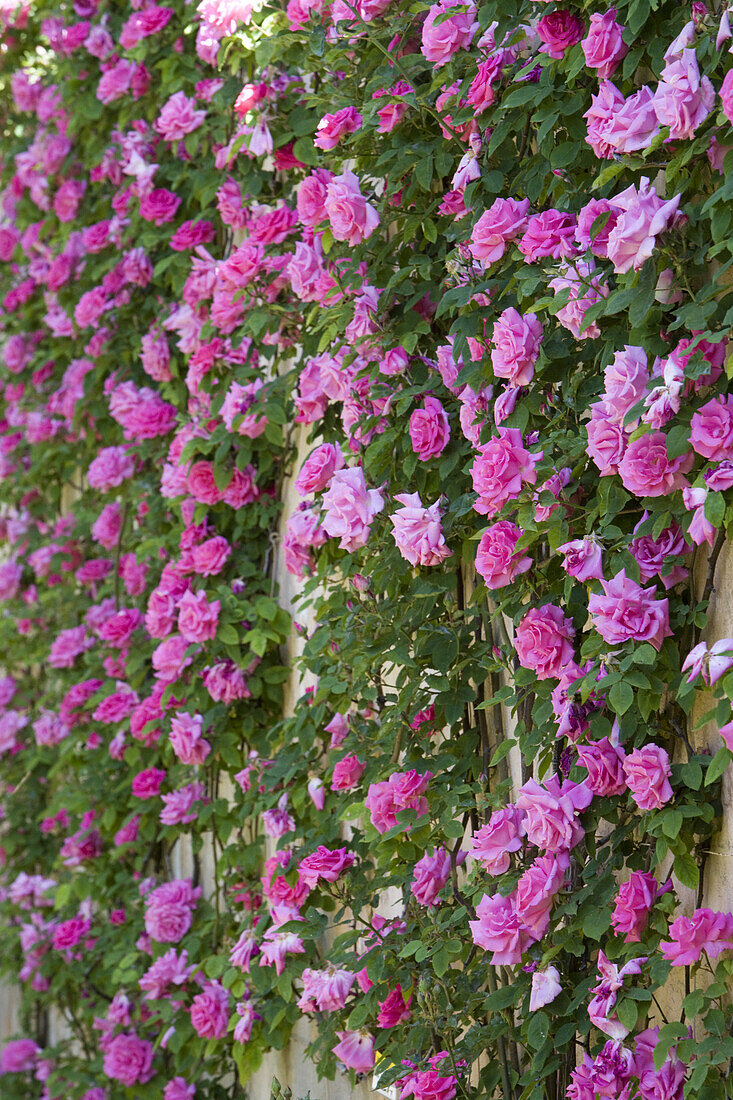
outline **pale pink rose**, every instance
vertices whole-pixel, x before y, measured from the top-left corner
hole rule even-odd
[[[211,747],[209,743],[202,735],[203,721],[201,714],[191,715],[185,712],[177,712],[171,721],[170,743],[176,755],[181,762],[187,765],[201,765],[209,754]]]
[[[520,200],[497,198],[488,210],[483,213],[473,227],[469,244],[469,248],[474,258],[481,261],[487,266],[499,260],[504,254],[508,242],[521,235],[527,227],[529,204],[528,198]]]
[[[334,177],[328,182],[324,208],[329,221],[334,239],[347,242],[352,247],[371,236],[379,223],[379,216],[375,208],[365,200],[361,193],[358,179],[352,172],[346,171]]]
[[[396,495],[394,499],[404,506],[388,516],[393,526],[393,536],[398,549],[403,557],[414,566],[421,565],[431,566],[440,564],[453,552],[446,546],[441,524],[439,500],[427,507],[423,506],[418,493]]]
[[[476,20],[476,6],[472,3],[460,4],[446,0],[442,0],[430,8],[423,24],[421,52],[427,60],[439,66],[445,65],[459,49],[469,49],[478,27]],[[453,8],[457,9],[456,14],[449,14]]]
[[[618,467],[626,448],[627,435],[619,421],[614,407],[607,402],[601,401],[591,405],[591,418],[586,424],[588,439],[587,452],[598,468],[602,477],[617,473]]]
[[[189,879],[180,879],[165,883],[150,892],[146,898],[145,927],[147,933],[155,942],[168,943],[178,942],[191,927],[193,910],[201,893],[201,887],[193,888]]]
[[[319,521],[318,515],[310,508],[302,506],[287,520],[286,529],[282,544],[285,568],[292,575],[302,579],[306,569],[313,569],[314,565],[313,549],[325,544],[327,536]]]
[[[667,495],[688,484],[684,474],[689,471],[693,463],[693,454],[689,451],[673,459],[668,458],[666,444],[666,434],[653,430],[631,441],[617,467],[625,488],[639,497],[653,497]]]
[[[351,552],[365,546],[374,517],[384,506],[383,498],[377,489],[367,489],[362,467],[352,467],[336,471],[322,500],[323,514],[322,527],[330,537],[340,539],[339,546]]]
[[[152,662],[156,678],[166,682],[173,682],[193,660],[193,655],[185,656],[189,643],[183,638],[178,635],[173,635],[160,643],[152,653]]]
[[[332,114],[327,114],[321,118],[316,127],[316,135],[312,141],[315,146],[323,150],[331,150],[338,144],[341,137],[345,134],[353,133],[361,128],[363,120],[362,116],[352,105],[341,109]]]
[[[665,64],[654,97],[654,110],[661,125],[670,127],[670,139],[690,139],[701,124],[711,112],[715,98],[713,86],[706,76],[701,77],[694,49],[684,49]]]
[[[536,858],[520,878],[517,884],[515,906],[518,918],[523,927],[535,941],[540,939],[547,933],[554,898],[564,884],[566,872],[569,866],[569,857],[566,851],[562,851],[557,854],[548,854]]]
[[[191,1024],[195,1031],[200,1037],[208,1039],[216,1039],[221,1038],[226,1034],[229,1020],[229,1008],[230,996],[228,991],[218,982],[213,981],[205,984],[201,992],[194,997],[191,1005],[190,1014]]]
[[[599,79],[606,79],[612,76],[619,64],[629,50],[621,38],[625,27],[616,22],[616,8],[611,8],[605,13],[591,13],[588,32],[581,44],[588,67],[596,70]]]
[[[339,1041],[331,1050],[346,1068],[353,1069],[356,1073],[369,1073],[374,1068],[375,1060],[374,1038],[364,1031],[336,1031]]]
[[[632,407],[639,402],[645,393],[649,376],[646,353],[642,347],[625,345],[623,351],[615,352],[613,362],[604,368],[605,393],[604,398],[606,405],[612,407],[619,419],[623,420]]]
[[[564,666],[573,659],[574,653],[572,642],[574,631],[572,620],[563,613],[562,609],[552,604],[544,604],[527,612],[515,630],[514,643],[519,661],[522,667],[534,670],[540,680],[561,675]]]
[[[418,455],[420,461],[426,461],[441,454],[447,445],[450,435],[450,430],[448,416],[440,402],[434,397],[428,396],[424,399],[423,408],[414,410],[409,420],[409,432],[414,453]]]
[[[652,254],[656,243],[656,238],[674,222],[681,196],[677,195],[667,201],[660,199],[646,177],[642,177],[639,187],[632,185],[611,200],[622,212],[609,236],[608,255],[613,264],[615,273],[624,273],[632,269],[639,270]]]
[[[531,1012],[543,1007],[555,1000],[562,991],[559,972],[555,966],[549,965],[543,969],[535,971],[532,976],[532,983],[529,1008]]]
[[[96,94],[97,99],[104,104],[108,104],[121,97],[130,90],[133,78],[137,70],[137,64],[132,61],[121,59],[103,73],[98,84]]]
[[[522,550],[516,551],[516,545],[523,532],[519,527],[508,521],[498,521],[483,532],[477,548],[476,561],[476,569],[489,590],[495,590],[510,584],[516,577],[532,567],[532,559]]]
[[[509,869],[511,861],[511,853],[519,851],[522,847],[525,830],[523,820],[525,815],[514,804],[509,805],[492,813],[489,822],[472,835],[468,855],[481,864],[482,868],[491,876],[501,874]]]
[[[638,807],[643,810],[658,809],[673,797],[673,792],[669,782],[671,771],[668,755],[665,750],[655,744],[648,744],[639,749],[635,749],[624,759],[623,766],[627,784]]]
[[[91,487],[106,492],[113,488],[119,487],[123,482],[133,476],[135,469],[134,460],[125,447],[115,446],[102,449],[90,465],[87,471],[87,479]]]
[[[543,337],[543,328],[534,312],[522,315],[512,306],[502,312],[493,327],[491,359],[493,372],[495,376],[507,379],[514,386],[528,386],[534,375],[534,366],[539,355],[539,347]]]

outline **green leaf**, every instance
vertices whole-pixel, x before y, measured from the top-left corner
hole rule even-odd
[[[532,1016],[529,1023],[527,1034],[528,1043],[533,1049],[538,1050],[543,1046],[547,1039],[549,1033],[550,1021],[546,1013],[542,1011],[536,1011]]]
[[[628,711],[634,700],[634,690],[626,681],[622,680],[616,682],[611,688],[609,694],[609,701],[616,714],[623,715]]]
[[[733,756],[728,748],[723,745],[718,751],[707,766],[705,777],[705,785],[710,786],[721,777],[727,768]]]
[[[699,882],[699,868],[693,856],[688,852],[684,852],[674,857],[673,872],[675,876],[681,884],[688,887],[693,890],[697,889]]]

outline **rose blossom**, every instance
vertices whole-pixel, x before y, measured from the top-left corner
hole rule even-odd
[[[576,816],[589,805],[594,794],[586,783],[577,783],[567,780],[561,783],[557,776],[553,775],[541,785],[531,778],[523,785],[516,800],[516,806],[526,814],[525,823],[527,842],[535,845],[542,851],[548,853],[566,852],[576,846],[582,838],[584,832]]]
[[[125,447],[119,446],[103,448],[91,463],[87,471],[87,479],[91,487],[98,489],[102,492],[106,492],[113,488],[119,487],[123,482],[133,476],[135,469],[134,460]]]
[[[722,397],[711,398],[692,415],[690,442],[696,452],[706,458],[716,461],[727,461],[733,458],[733,394]]]
[[[491,352],[492,368],[495,376],[507,379],[514,386],[528,386],[534,375],[534,366],[539,355],[539,346],[543,338],[543,329],[534,312],[522,315],[512,306],[502,312],[493,327],[492,340],[493,348]]]
[[[193,571],[198,575],[211,576],[220,573],[225,566],[232,552],[231,547],[226,539],[222,536],[217,535],[205,540],[194,547],[191,553],[191,563]]]
[[[186,96],[184,92],[180,91],[173,94],[162,107],[153,127],[166,141],[173,142],[182,140],[201,125],[206,115],[206,110],[195,110],[195,100]]]
[[[365,200],[361,192],[358,178],[351,172],[346,171],[328,181],[324,209],[329,221],[334,239],[344,241],[353,247],[371,236],[379,223],[379,216],[375,208]]]
[[[636,749],[627,756],[623,763],[627,784],[638,807],[643,810],[658,809],[673,797],[673,792],[668,780],[671,773],[668,755],[665,750],[655,744],[648,744],[639,749]]]
[[[538,857],[519,879],[516,890],[515,907],[519,919],[523,927],[535,941],[541,939],[548,930],[554,897],[563,886],[570,861],[566,851],[558,854],[548,854]]]
[[[574,652],[572,642],[574,631],[572,620],[564,614],[561,608],[551,604],[545,604],[540,607],[532,608],[523,618],[515,630],[514,643],[519,661],[522,667],[534,670],[540,680],[561,675],[564,666],[573,659]]]
[[[132,1032],[118,1034],[109,1040],[104,1052],[103,1070],[107,1077],[119,1081],[128,1088],[147,1082],[153,1075],[152,1063],[153,1057],[153,1047],[151,1043],[141,1039]]]
[[[491,896],[484,894],[476,909],[476,920],[469,922],[472,938],[475,944],[493,953],[491,962],[493,966],[504,965],[513,965],[520,962],[522,954],[532,941],[532,936],[521,924],[515,908],[515,895],[504,897],[498,893]]]
[[[438,400],[430,395],[424,399],[423,408],[414,410],[409,420],[409,432],[413,451],[424,462],[441,454],[447,445],[450,435],[449,423],[447,414]]]
[[[339,110],[332,114],[326,114],[321,118],[316,127],[316,135],[312,141],[315,146],[323,150],[330,150],[334,148],[344,134],[354,133],[361,128],[363,120],[362,115],[352,105]]]
[[[344,465],[344,458],[339,444],[324,443],[313,451],[304,462],[296,480],[295,486],[300,495],[304,497],[325,489],[336,471],[342,469]]]
[[[647,641],[659,651],[665,637],[673,636],[669,626],[667,599],[657,600],[655,587],[645,589],[626,576],[625,570],[621,570],[611,581],[601,580],[604,595],[594,594],[590,596],[588,608],[593,626],[609,645],[619,645],[628,640]]]
[[[537,33],[544,44],[540,51],[555,59],[562,59],[566,51],[582,39],[584,26],[582,21],[577,14],[566,9],[558,9],[542,17],[537,24],[536,29]]]
[[[673,459],[668,458],[665,433],[658,431],[652,431],[632,440],[618,466],[618,470],[625,488],[639,497],[651,497],[667,495],[687,484],[684,474],[690,469],[693,463],[693,457],[690,450]]]
[[[535,463],[538,459],[524,448],[521,433],[518,429],[500,427],[496,435],[486,444],[477,448],[478,455],[471,468],[473,487],[478,497],[473,509],[480,514],[492,517],[510,500],[518,496],[525,481],[533,485],[536,481]]]
[[[588,67],[596,70],[599,79],[606,79],[613,75],[620,62],[629,50],[623,41],[622,36],[625,27],[616,22],[616,8],[610,8],[604,15],[598,12],[591,14],[588,32],[581,44]]]
[[[489,822],[472,835],[468,855],[481,864],[482,868],[492,876],[501,874],[508,870],[511,862],[510,854],[521,849],[525,831],[523,821],[525,814],[512,804],[492,813]]]
[[[451,855],[443,849],[438,848],[433,855],[425,854],[416,864],[414,870],[414,877],[409,889],[419,905],[434,909],[439,903],[438,895],[440,891],[447,883],[451,874]]]
[[[216,636],[220,606],[220,600],[208,601],[205,591],[201,590],[195,594],[189,590],[180,599],[178,605],[178,628],[181,635],[188,643],[195,643],[210,640]]]
[[[577,745],[578,761],[579,765],[587,769],[588,773],[586,784],[596,795],[611,796],[623,793],[626,786],[623,769],[624,751],[620,746],[613,744],[610,739],[605,737],[589,745]]]
[[[488,266],[500,259],[504,254],[508,242],[521,235],[527,227],[527,216],[529,208],[529,199],[516,200],[511,198],[497,198],[488,209],[479,218],[473,227],[469,244],[469,248],[473,257]]]
[[[426,508],[422,505],[418,493],[396,495],[394,499],[404,506],[388,516],[393,526],[393,536],[398,549],[405,560],[414,566],[421,565],[431,566],[439,564],[453,553],[446,546],[441,524],[439,500]]]
[[[367,765],[359,761],[355,754],[351,754],[344,757],[334,765],[331,790],[349,790],[354,788],[358,782]]]
[[[602,548],[592,535],[583,539],[572,540],[557,547],[557,552],[564,555],[563,567],[568,575],[582,581],[593,579],[602,579]]]
[[[532,216],[528,220],[526,229],[518,244],[519,250],[524,255],[526,263],[532,263],[543,257],[551,257],[558,260],[573,255],[576,220],[574,215],[551,209]]]
[[[662,72],[661,78],[654,95],[654,110],[661,125],[670,127],[670,139],[690,139],[701,124],[711,112],[715,98],[713,86],[706,76],[701,77],[694,49],[684,49],[669,59]]]
[[[351,552],[364,546],[367,540],[373,519],[378,512],[382,510],[385,502],[377,489],[367,489],[363,471],[360,466],[339,470],[333,475],[322,501],[324,512],[322,523],[323,528],[330,537],[340,538],[339,546]]]
[[[508,521],[499,521],[484,531],[478,545],[476,557],[476,570],[480,574],[489,590],[496,590],[512,582],[516,577],[532,567],[532,559],[522,550],[516,551],[516,545],[523,533],[519,527]]]
[[[609,235],[608,256],[612,262],[616,273],[625,273],[632,269],[639,270],[652,255],[656,242],[656,237],[663,233],[674,220],[681,196],[677,195],[666,201],[659,198],[654,187],[650,186],[648,178],[642,177],[638,189],[634,184],[611,199],[612,203],[622,211],[613,229]]]
[[[689,966],[698,961],[704,951],[710,959],[716,958],[724,951],[733,950],[733,913],[717,912],[707,908],[695,909],[691,917],[680,916],[670,924],[669,932],[672,942],[661,942],[660,947],[663,956],[674,966]]]
[[[190,1014],[191,1023],[196,1033],[202,1038],[213,1039],[221,1038],[226,1034],[229,1020],[229,993],[217,980],[205,984],[201,992],[194,997],[191,1005]]]
[[[476,20],[476,9],[473,3],[458,4],[449,0],[443,0],[431,6],[422,27],[422,42],[421,51],[427,60],[438,66],[446,64],[458,49],[468,49],[478,28]],[[455,14],[449,15],[453,7],[458,9]]]
[[[616,896],[611,921],[617,935],[623,935],[626,943],[639,942],[647,924],[650,911],[660,891],[658,882],[652,873],[632,871],[627,882],[620,886]]]

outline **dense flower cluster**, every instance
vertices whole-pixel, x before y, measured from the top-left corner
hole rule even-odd
[[[719,781],[733,753],[733,641],[705,631],[733,485],[733,397],[729,390],[733,77],[728,14],[636,0],[614,6],[437,2],[420,11],[392,0],[267,0],[0,3],[3,114],[0,165],[0,516],[3,673],[0,683],[0,968],[22,993],[24,1030],[0,1049],[2,1097],[83,1100],[201,1100],[235,1094],[299,1021],[314,1023],[308,1052],[323,1075],[377,1073],[403,1100],[466,1097],[679,1100],[687,1093],[723,1098],[732,1050],[724,996],[733,965],[733,914],[706,904],[704,871],[720,816]],[[663,1016],[656,993],[677,966],[691,968],[677,1017]],[[280,568],[289,584],[294,625],[275,591]]]

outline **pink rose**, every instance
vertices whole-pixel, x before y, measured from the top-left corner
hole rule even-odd
[[[677,195],[667,201],[660,199],[647,178],[642,177],[639,188],[632,185],[611,200],[622,212],[609,236],[608,257],[613,263],[615,273],[624,273],[632,269],[639,270],[652,254],[656,243],[656,237],[665,231],[674,221],[681,196]]]
[[[616,8],[611,8],[605,13],[593,13],[590,17],[590,23],[587,35],[581,44],[588,67],[596,70],[599,79],[606,79],[612,76],[619,64],[629,50],[622,38],[625,27],[616,22]]]
[[[330,150],[334,148],[344,134],[354,133],[361,128],[363,120],[362,115],[352,105],[339,110],[332,114],[327,114],[321,118],[316,127],[316,135],[312,141],[315,146],[323,150]]]
[[[224,536],[214,536],[203,541],[193,548],[191,561],[193,570],[196,574],[204,576],[212,576],[220,573],[231,555],[231,547]]]
[[[336,471],[342,469],[344,465],[344,458],[339,444],[324,443],[312,452],[304,462],[294,485],[302,497],[325,489]]]
[[[213,472],[213,464],[206,460],[199,460],[191,465],[187,477],[187,487],[192,496],[201,503],[210,504],[215,504],[222,500],[222,492],[216,484]]]
[[[328,184],[333,178],[333,174],[322,168],[317,168],[299,184],[297,195],[297,209],[300,222],[305,226],[314,227],[327,218],[325,206]]]
[[[221,1038],[226,1034],[229,1020],[229,992],[219,982],[213,981],[205,984],[201,992],[194,997],[191,1005],[190,1014],[191,1024],[199,1037],[210,1039],[216,1039]]]
[[[433,855],[426,854],[415,864],[413,881],[410,886],[410,891],[420,905],[433,909],[439,904],[439,893],[449,880],[451,873],[451,858],[449,853],[443,849],[438,848]]]
[[[91,487],[106,492],[113,488],[119,487],[123,482],[133,476],[135,469],[134,459],[125,447],[119,446],[103,448],[91,463],[87,471],[87,479]]]
[[[536,940],[541,939],[548,930],[553,899],[563,886],[570,861],[567,852],[563,851],[558,854],[549,854],[538,857],[519,879],[516,890],[515,907],[518,918],[524,929]]]
[[[733,68],[726,73],[720,89],[720,96],[722,109],[731,124],[733,124]]]
[[[582,581],[586,581],[590,579],[602,579],[602,552],[601,547],[592,535],[588,538],[573,540],[557,547],[557,552],[564,555],[563,567],[568,575]]]
[[[575,239],[583,249],[591,249],[595,255],[601,258],[607,258],[607,247],[609,234],[616,222],[618,213],[609,201],[603,199],[599,200],[591,199],[583,206],[578,214],[578,220],[575,233]],[[608,215],[603,225],[599,228],[593,229],[594,223],[604,214]]]
[[[409,1019],[411,1015],[410,1007],[413,995],[411,994],[405,999],[401,986],[397,984],[395,988],[391,990],[384,1001],[380,1002],[380,1010],[377,1017],[377,1026],[381,1028],[392,1028]]]
[[[497,198],[489,209],[483,213],[473,227],[469,247],[474,258],[481,261],[487,266],[499,260],[504,254],[507,243],[522,234],[527,226],[527,215],[529,208],[529,199],[520,200]]]
[[[334,766],[331,786],[331,790],[349,790],[354,788],[358,782],[367,765],[359,761],[355,754],[350,754],[338,761]]]
[[[153,1047],[151,1043],[141,1039],[132,1032],[122,1032],[108,1039],[104,1052],[103,1071],[110,1079],[119,1081],[128,1088],[147,1082],[153,1075],[152,1063],[153,1057]]]
[[[331,1049],[336,1057],[348,1068],[352,1069],[357,1073],[369,1073],[374,1068],[375,1062],[374,1037],[362,1031],[336,1031],[339,1042]]]
[[[208,601],[205,591],[201,590],[195,594],[189,590],[183,595],[178,604],[178,628],[181,635],[188,643],[208,641],[216,636],[217,627],[220,608],[220,600]]]
[[[604,398],[606,405],[612,407],[618,419],[623,420],[632,407],[639,402],[646,392],[649,375],[646,353],[643,348],[626,345],[622,351],[615,353],[612,363],[604,368],[605,393]]]
[[[478,545],[476,557],[476,570],[480,574],[489,590],[495,590],[510,584],[516,577],[532,567],[532,559],[522,550],[516,551],[516,545],[523,533],[519,527],[508,521],[499,521],[484,531]]]
[[[448,417],[440,402],[436,398],[429,396],[424,399],[423,408],[414,410],[409,420],[409,431],[413,450],[418,456],[421,461],[426,461],[441,454],[447,445],[450,435],[450,430]]]
[[[393,526],[393,536],[398,549],[403,557],[414,566],[421,565],[431,566],[439,564],[451,554],[450,549],[446,546],[441,524],[439,500],[425,509],[417,493],[396,495],[394,499],[404,506],[388,516]]]
[[[520,430],[500,427],[496,435],[486,444],[477,448],[478,454],[471,468],[473,488],[479,497],[473,508],[478,513],[491,517],[497,514],[510,499],[516,499],[525,482],[532,484],[536,482],[535,466],[537,458],[524,448]]]
[[[493,327],[492,342],[494,346],[491,353],[492,367],[495,376],[508,379],[513,386],[528,386],[534,375],[534,366],[539,355],[539,346],[543,338],[543,329],[534,312],[522,315],[512,306],[502,312]]]
[[[574,215],[551,209],[528,218],[526,229],[518,244],[519,250],[525,257],[526,262],[531,263],[542,257],[549,257],[560,259],[572,256],[575,250],[574,241],[576,222]]]
[[[374,516],[384,507],[383,498],[377,489],[367,489],[362,467],[352,467],[337,471],[330,481],[328,490],[321,499],[324,512],[322,523],[323,528],[330,537],[340,539],[339,546],[351,552],[365,546]]]
[[[525,831],[523,821],[525,814],[514,805],[510,805],[493,812],[488,823],[473,834],[467,854],[479,863],[488,874],[494,876],[509,870],[511,859],[510,853],[521,850]]]
[[[332,883],[336,881],[355,862],[355,856],[344,848],[330,850],[323,845],[319,845],[315,852],[301,860],[298,869],[299,879],[310,889],[314,888],[320,879]]]
[[[544,44],[540,51],[555,59],[561,59],[569,48],[581,40],[584,28],[583,22],[577,14],[566,9],[558,9],[542,17],[537,24],[536,29],[537,33]]]
[[[177,942],[188,932],[192,922],[192,912],[201,893],[201,887],[193,888],[189,879],[168,881],[150,892],[146,898],[145,929],[149,936],[158,943],[170,943]]]
[[[696,452],[706,458],[716,461],[725,461],[733,459],[733,394],[722,397],[711,398],[692,415],[690,442]]]
[[[17,1039],[6,1042],[0,1055],[0,1073],[15,1073],[26,1072],[34,1068],[40,1049],[32,1039]]]
[[[334,177],[328,182],[324,208],[329,221],[334,239],[347,242],[351,246],[359,244],[370,236],[379,224],[379,216],[375,208],[365,200],[360,190],[359,181],[352,172],[346,171]]]
[[[133,795],[141,799],[147,799],[155,797],[159,794],[162,783],[166,776],[165,770],[158,769],[153,766],[140,772],[133,778],[131,786]]]
[[[551,853],[567,852],[578,844],[585,832],[577,819],[578,814],[589,806],[594,794],[586,783],[576,784],[568,779],[561,783],[555,774],[541,785],[531,778],[523,785],[516,800],[517,807],[526,813],[525,823],[527,842],[535,845],[544,852]]]
[[[660,947],[663,956],[674,966],[687,966],[699,961],[704,951],[710,959],[718,957],[723,951],[733,950],[733,913],[717,912],[707,908],[695,909],[691,917],[679,916],[670,926],[671,942],[661,942]]]
[[[623,935],[625,942],[639,942],[647,924],[650,911],[660,891],[658,882],[652,873],[632,871],[627,882],[621,885],[617,893],[611,919],[612,924],[617,935]]]
[[[476,20],[476,9],[473,3],[460,4],[446,0],[442,0],[430,8],[423,24],[421,52],[427,60],[439,66],[446,64],[458,49],[468,49],[478,28]],[[452,8],[459,8],[454,15],[449,14]]]
[[[211,747],[209,743],[202,735],[203,720],[200,714],[191,715],[185,712],[177,712],[171,721],[170,743],[176,755],[181,762],[188,765],[202,764],[208,755]]]
[[[182,140],[201,125],[206,115],[206,110],[195,110],[195,100],[186,96],[184,92],[180,91],[173,94],[162,107],[153,127],[166,141],[173,142]]]
[[[194,656],[184,656],[189,643],[183,638],[178,635],[173,635],[160,643],[152,653],[152,662],[156,677],[164,682],[169,683],[177,679],[185,667],[191,664]]]
[[[694,49],[684,49],[667,62],[656,90],[653,103],[656,115],[661,125],[670,127],[670,139],[690,139],[712,110],[715,94],[712,84],[706,76],[701,77]]]
[[[574,631],[572,620],[564,615],[562,609],[551,603],[530,609],[520,622],[515,631],[514,643],[519,661],[522,667],[534,670],[540,680],[561,675],[563,668],[573,659],[574,653],[572,642]]]
[[[476,909],[476,920],[469,922],[472,938],[475,944],[492,953],[491,965],[513,965],[520,962],[522,954],[531,943],[533,937],[522,925],[516,911],[515,904],[516,894],[505,897],[497,893],[492,896],[484,894]]]
[[[654,497],[667,495],[687,484],[684,474],[689,471],[693,463],[693,455],[689,451],[673,459],[667,456],[666,435],[659,431],[651,431],[630,442],[618,466],[618,470],[625,488],[639,497]]]
[[[152,190],[144,195],[140,202],[139,213],[144,220],[152,222],[159,227],[173,219],[182,200],[171,191],[164,188],[158,188]]]
[[[587,452],[598,468],[601,476],[608,476],[617,472],[619,464],[625,452],[627,436],[622,425],[619,421],[613,406],[603,400],[591,405],[591,418],[586,424],[588,439]]]
[[[593,626],[609,645],[619,645],[629,640],[647,641],[659,651],[665,637],[672,637],[672,632],[669,627],[667,599],[656,600],[656,587],[645,589],[626,576],[625,570],[621,570],[611,581],[601,580],[604,595],[594,594],[590,596],[588,608]]]
[[[623,769],[624,751],[619,745],[613,744],[610,739],[606,737],[586,745],[577,745],[578,764],[588,770],[586,784],[595,795],[607,797],[622,794],[626,786]]]
[[[628,787],[639,808],[643,810],[658,809],[673,797],[673,792],[668,780],[671,770],[668,755],[665,750],[655,744],[649,744],[630,753],[622,763]]]

